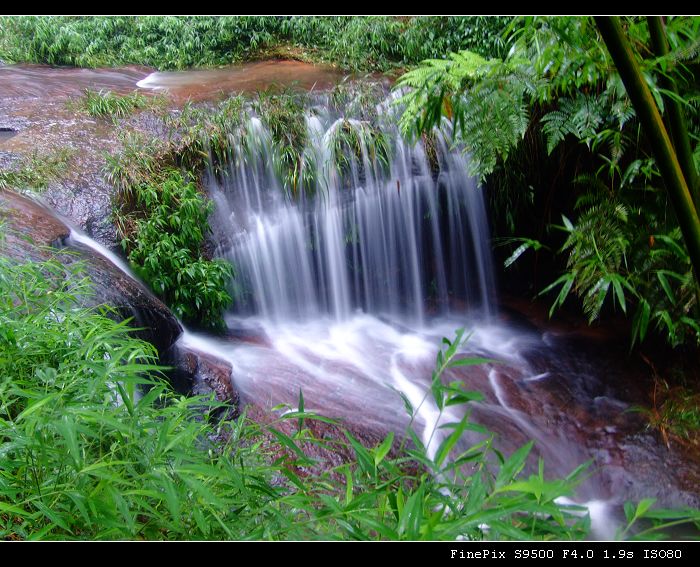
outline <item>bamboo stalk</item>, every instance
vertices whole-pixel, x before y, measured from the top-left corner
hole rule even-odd
[[[697,279],[700,274],[700,221],[685,177],[653,97],[640,70],[633,52],[618,17],[595,17],[596,23],[620,75],[640,121],[643,129],[651,144],[653,153],[660,170],[679,223]]]
[[[700,208],[700,188],[698,184],[698,177],[694,162],[693,155],[683,110],[677,99],[678,91],[675,81],[667,75],[661,75],[661,84],[663,88],[673,93],[675,97],[664,94],[663,96],[667,111],[669,132],[679,161],[697,212]],[[658,16],[649,16],[647,20],[653,49],[657,57],[663,57],[669,53],[669,47],[662,19]]]

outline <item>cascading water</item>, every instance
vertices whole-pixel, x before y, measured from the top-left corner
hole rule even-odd
[[[449,313],[451,298],[467,299],[473,312],[491,313],[493,282],[483,198],[474,180],[467,176],[465,158],[460,152],[450,152],[446,138],[436,132],[434,152],[436,163],[431,164],[423,143],[408,144],[394,128],[370,133],[368,123],[316,111],[307,118],[309,146],[304,153],[304,166],[313,179],[311,189],[295,200],[284,191],[276,169],[271,137],[257,117],[249,120],[244,148],[234,148],[235,158],[222,184],[213,180],[209,185],[211,196],[218,205],[214,225],[220,255],[230,259],[237,271],[236,312],[278,321],[301,321],[327,315],[340,322],[358,311],[420,326],[426,321],[428,305],[432,315]],[[356,154],[340,156],[348,161],[343,169],[339,164],[338,145],[344,137],[356,142]]]

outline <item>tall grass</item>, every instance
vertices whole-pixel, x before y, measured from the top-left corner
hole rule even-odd
[[[0,189],[14,189],[21,190],[32,189],[36,191],[45,190],[51,182],[67,173],[72,159],[75,153],[71,148],[61,148],[54,152],[46,154],[37,152],[24,156],[13,169],[0,170]]]
[[[146,108],[153,103],[154,99],[151,98],[135,91],[129,94],[121,95],[114,93],[110,91],[86,89],[84,95],[79,101],[79,107],[91,116],[100,117],[123,118],[133,113],[134,111]]]

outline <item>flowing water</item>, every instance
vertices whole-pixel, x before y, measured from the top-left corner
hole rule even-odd
[[[165,90],[179,100],[201,100],[236,92],[254,92],[268,89],[271,85],[284,86],[293,86],[303,90],[325,89],[333,85],[343,77],[343,72],[329,66],[315,65],[298,61],[282,61],[272,60],[235,65],[221,68],[178,71],[156,72],[152,73],[138,82],[138,87],[159,91]]]

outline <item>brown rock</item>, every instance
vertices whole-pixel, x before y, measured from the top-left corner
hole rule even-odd
[[[72,230],[48,209],[26,197],[7,191],[0,191],[0,214],[6,225],[2,254],[20,261],[29,260],[39,261],[55,258],[68,266],[83,262],[85,273],[91,278],[94,294],[80,298],[84,305],[108,305],[114,308],[116,318],[121,320],[131,318],[137,336],[153,344],[162,354],[177,340],[182,330],[177,320],[165,305],[158,299],[141,283],[123,272],[109,261],[91,249],[80,246],[66,247],[66,241]]]
[[[186,347],[179,343],[175,343],[164,355],[164,362],[173,368],[170,374],[175,388],[183,393],[199,395],[213,393],[219,401],[232,404],[237,407],[239,403],[239,394],[234,390],[231,379],[232,367],[227,361],[219,359],[210,354]]]

